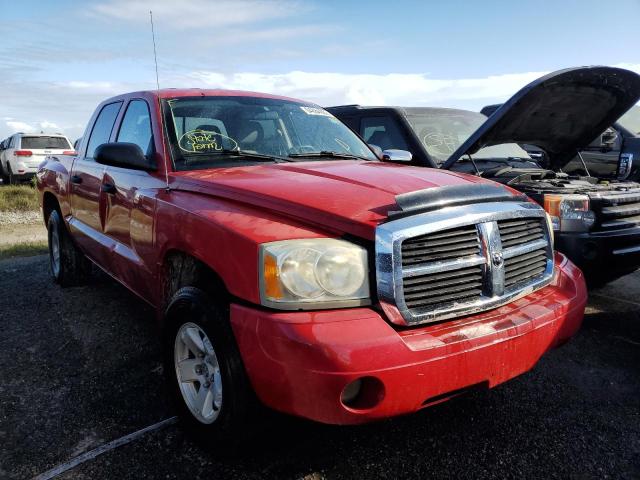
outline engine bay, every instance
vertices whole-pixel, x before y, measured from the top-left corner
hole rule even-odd
[[[531,160],[517,159],[509,161],[477,161],[473,162],[467,161],[458,162],[459,167],[455,170],[478,175],[510,186],[532,196],[544,194],[584,194],[596,198],[601,194],[616,194],[640,193],[640,183],[599,178],[591,176],[574,175],[542,168]]]

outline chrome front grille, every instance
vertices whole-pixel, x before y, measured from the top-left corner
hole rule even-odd
[[[454,301],[464,301],[478,296],[482,291],[482,282],[483,268],[481,264],[455,270],[426,272],[421,274],[419,270],[417,275],[403,278],[404,299],[408,309],[417,308]],[[463,227],[407,239],[402,242],[402,270],[412,272],[411,267],[429,264],[436,264],[467,257],[471,258],[478,257],[481,253],[481,248],[478,231],[475,225],[468,225]]]
[[[532,219],[524,218],[522,219],[517,219],[501,220],[497,222],[500,233],[502,247],[506,248],[533,241],[539,240],[544,238],[544,226],[539,219]]]
[[[547,255],[545,247],[540,247],[535,250],[506,259],[504,263],[505,277],[505,288],[509,288],[521,282],[528,282],[541,276],[545,273],[547,262]]]
[[[632,227],[640,225],[640,191],[633,192],[607,195],[600,196],[600,207],[595,210],[597,221],[596,230],[613,230]]]
[[[379,298],[384,309],[394,323],[412,325],[465,315],[496,307],[545,285],[550,281],[553,271],[553,255],[548,226],[542,209],[529,202],[503,202],[478,204],[449,208],[392,221],[377,227],[376,262]]]
[[[505,279],[505,288],[509,288],[522,282],[527,282],[539,277],[545,273],[547,261],[546,245],[541,244],[545,239],[544,220],[536,218],[529,219],[501,220],[497,222],[500,234],[503,249],[509,248],[534,242],[539,242],[540,246],[534,250],[505,259],[504,263]]]
[[[406,239],[402,244],[402,263],[403,267],[429,262],[442,261],[449,259],[479,254],[480,246],[477,230],[474,224],[463,227],[444,231],[428,235],[422,235],[417,237]]]

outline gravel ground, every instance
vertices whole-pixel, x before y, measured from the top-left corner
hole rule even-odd
[[[445,478],[640,478],[640,303],[640,274],[634,274],[593,293],[582,331],[572,342],[546,355],[533,371],[491,391],[474,393],[409,416],[360,427],[330,427],[265,412],[254,439],[233,459],[203,450],[183,434],[179,424],[157,431],[70,470],[60,478],[98,479],[125,478],[254,478],[258,479]],[[0,478],[30,478],[88,450],[171,416],[165,397],[159,348],[152,310],[104,275],[96,275],[91,285],[64,291],[49,283],[45,256],[0,261],[0,380]]]
[[[22,212],[6,211],[0,211],[0,226],[10,225],[43,224],[42,217],[42,213],[39,211],[26,211]]]
[[[44,242],[47,238],[47,231],[42,219],[42,215],[40,211],[11,212],[4,211],[0,211],[0,247],[32,242]]]

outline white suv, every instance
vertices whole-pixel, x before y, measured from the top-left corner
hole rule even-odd
[[[12,184],[31,179],[35,174],[40,163],[49,155],[74,155],[75,153],[67,137],[59,134],[36,134],[16,133],[2,142],[2,149],[0,149],[0,172],[3,182]]]

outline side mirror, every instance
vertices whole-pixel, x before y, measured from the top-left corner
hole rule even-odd
[[[409,162],[412,160],[412,156],[411,152],[403,150],[395,149],[390,149],[382,151],[382,160],[387,161]]]
[[[601,146],[606,149],[611,150],[616,142],[618,135],[615,130],[611,128],[607,128],[601,135]]]
[[[133,143],[120,142],[116,143],[106,143],[97,147],[95,151],[95,161],[98,163],[111,166],[121,167],[139,170],[155,170],[156,166],[155,161],[148,159],[144,154],[139,146]]]

